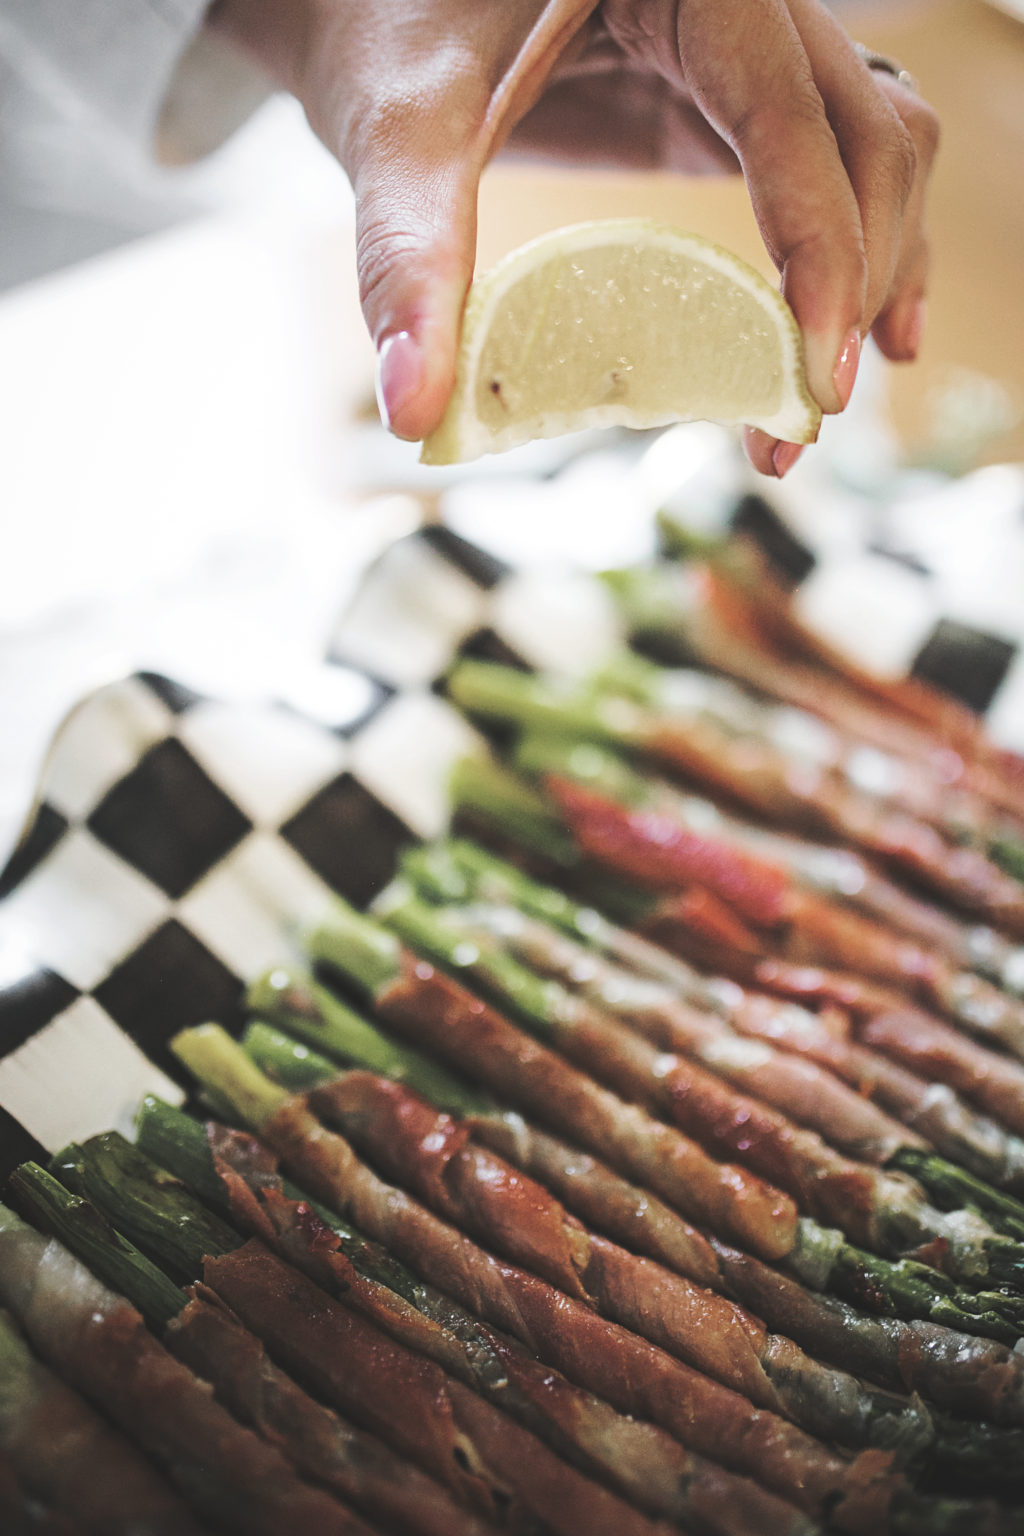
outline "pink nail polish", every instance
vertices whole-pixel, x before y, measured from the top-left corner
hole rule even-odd
[[[840,400],[840,409],[844,409],[851,396],[858,368],[861,349],[861,337],[859,331],[853,329],[848,336],[841,351],[833,373],[833,382]]]
[[[376,382],[376,396],[382,422],[390,430],[394,430],[392,423],[405,405],[418,393],[422,386],[424,372],[422,352],[414,337],[405,330],[386,337],[379,347]]]
[[[783,441],[779,441],[772,454],[772,463],[778,478],[783,478],[799,459],[803,451],[803,446]]]

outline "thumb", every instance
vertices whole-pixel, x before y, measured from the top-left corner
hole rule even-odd
[[[479,170],[471,165],[424,168],[403,158],[389,156],[386,166],[375,156],[354,178],[357,224],[357,263],[361,301],[366,323],[378,351],[377,395],[383,421],[398,437],[420,440],[439,424],[454,388],[456,355],[462,311],[474,264]]]

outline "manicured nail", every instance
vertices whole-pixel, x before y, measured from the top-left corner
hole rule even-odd
[[[377,402],[382,422],[389,430],[395,430],[392,424],[403,408],[422,388],[424,375],[423,356],[419,345],[410,333],[402,331],[386,337],[379,348],[377,365],[376,388]]]
[[[841,351],[833,373],[833,382],[840,401],[840,409],[844,409],[848,403],[852,392],[858,368],[861,349],[861,337],[858,330],[852,330],[848,336]]]
[[[798,460],[803,452],[803,445],[780,441],[776,446],[772,454],[772,462],[777,478],[783,478]]]

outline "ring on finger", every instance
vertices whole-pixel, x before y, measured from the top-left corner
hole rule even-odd
[[[893,59],[858,42],[854,42],[853,46],[859,57],[869,69],[890,75],[906,88],[913,91],[917,91],[917,83],[913,75]]]

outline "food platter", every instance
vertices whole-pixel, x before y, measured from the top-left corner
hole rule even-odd
[[[452,663],[485,662],[512,669],[520,677],[557,668],[567,689],[620,648],[636,624],[594,574],[568,565],[522,568],[439,523],[397,542],[371,569],[335,629],[315,713],[301,714],[285,703],[226,702],[204,697],[165,677],[142,673],[117,681],[81,702],[64,724],[45,765],[33,814],[3,879],[0,922],[0,1172],[114,1128],[130,1135],[140,1099],[151,1094],[171,1107],[196,1107],[196,1080],[169,1043],[180,1032],[215,1020],[237,1036],[247,1015],[244,991],[256,976],[305,964],[309,929],[322,921],[339,895],[359,914],[388,885],[409,849],[444,835],[450,820],[450,775],[458,762],[488,763],[505,727],[451,696]],[[622,1396],[612,1363],[598,1387],[598,1365],[568,1362],[573,1330],[603,1311],[571,1270],[540,1257],[538,1271],[572,1300],[576,1284],[586,1305],[560,1336],[547,1334],[535,1315],[536,1353],[570,1375],[575,1368],[589,1391],[607,1392],[627,1421],[647,1414],[676,1449],[685,1442],[693,1502],[684,1513],[652,1492],[635,1529],[662,1531],[669,1516],[700,1531],[813,1530],[826,1518],[849,1530],[910,1529],[938,1504],[916,1506],[903,1525],[893,1511],[903,1500],[940,1499],[946,1529],[1013,1530],[1015,1489],[993,1502],[962,1478],[931,1470],[920,1483],[899,1484],[901,1456],[951,1417],[960,1422],[955,1386],[912,1377],[870,1381],[858,1412],[875,1415],[878,1438],[832,1446],[803,1466],[809,1408],[792,1409],[800,1433],[785,1422],[783,1377],[811,1383],[809,1334],[764,1386],[760,1366],[750,1379],[748,1402],[733,1390],[743,1349],[726,1350],[718,1366],[759,1435],[771,1419],[777,1467],[765,1473],[767,1490],[750,1482],[760,1451],[724,1449],[720,1483],[706,1433],[682,1429],[677,1408],[651,1386],[663,1368],[679,1393],[685,1378],[661,1363],[674,1303],[666,1290],[660,1322],[649,1311],[641,1344],[622,1339],[616,1347],[639,1350],[635,1401]],[[917,641],[910,646],[905,632],[889,649],[918,659],[882,681],[889,692],[942,685],[963,695],[948,715],[962,726],[970,711],[1002,709],[999,726],[1012,738],[1015,716],[1005,701],[1015,692],[1016,641],[940,614],[919,602]],[[745,490],[730,501],[730,560],[753,561],[791,620],[803,623],[815,606],[805,597],[844,553],[827,544],[809,548],[800,526]],[[732,1264],[729,1296],[716,1291],[710,1268],[699,1283],[710,1340],[721,1308],[742,1308],[741,1258],[724,1258],[746,1230],[752,1247],[765,1243],[762,1268],[771,1262],[772,1222],[761,1237],[738,1216],[723,1219],[714,1240],[715,1264]],[[859,1338],[848,1291],[820,1305],[815,1326],[823,1330],[826,1313],[849,1353],[842,1391],[861,1392],[873,1369],[867,1331]],[[963,1412],[973,1423],[979,1416],[973,1396],[986,1369],[1015,1370],[998,1338],[1001,1322],[968,1334],[963,1350]],[[376,1126],[365,1105],[334,1105],[333,1111],[378,1140],[374,1165],[385,1169],[414,1113],[411,1101],[392,1124],[386,1095],[377,1100]],[[483,1326],[517,1335],[535,1284],[502,1270],[510,1311],[485,1313]],[[720,1386],[692,1386],[711,1367],[692,1331],[693,1313],[673,1347],[689,1359],[686,1391],[707,1392],[715,1413],[724,1411]],[[750,1043],[719,1060],[721,1074],[764,1071],[767,1094],[769,1049]],[[752,1209],[764,1198],[764,1171],[736,1151],[742,1168],[731,1174]],[[902,1338],[937,1341],[932,1318],[917,1323],[897,1307],[885,1326]],[[538,1506],[507,1519],[533,1519],[535,1529],[570,1530],[577,1515],[558,1513],[552,1492],[549,1528]],[[949,1317],[962,1302],[961,1280],[939,1264],[943,1279]],[[999,1428],[1006,1457],[1015,1455],[1017,1422],[1012,1408]],[[598,1498],[592,1512],[596,1530],[627,1517]],[[516,1139],[504,1121],[505,1153],[525,1155],[527,1125],[520,1121]],[[460,1155],[446,1116],[428,1131],[445,1143],[445,1157]],[[581,1163],[594,1161],[579,1126],[565,1132]],[[443,963],[434,957],[415,973],[443,987]],[[823,654],[842,637],[835,629],[810,638]],[[709,1260],[696,1236],[686,1262],[698,1269]],[[723,1140],[707,1167],[734,1169]],[[644,1452],[664,1475],[667,1441]],[[634,1483],[625,1498],[631,1521],[643,1499]],[[785,1343],[778,1313],[766,1320],[780,1351]],[[747,1295],[751,1316],[767,1317],[768,1292],[760,1292],[761,1314]],[[576,1245],[583,1229],[575,1216],[563,1224]],[[592,1356],[598,1361],[611,1336],[598,1332]],[[661,525],[670,540],[680,537],[678,517]],[[285,1359],[291,1345],[283,1338],[267,1349]],[[482,1419],[474,1429],[477,1447],[487,1440]],[[506,1517],[486,1504],[488,1518],[501,1525]],[[818,1355],[836,1349],[821,1333]],[[491,1111],[481,1102],[474,1112],[482,1123]],[[592,1237],[589,1266],[604,1240]],[[566,1078],[566,1117],[575,1078]],[[458,1050],[443,1071],[458,1071]],[[1004,1134],[1009,1157],[1017,1138]],[[1003,640],[997,655],[985,640]],[[796,1493],[804,1474],[810,1493]],[[700,535],[710,543],[706,517]],[[496,1178],[499,1161],[486,1164]]]

